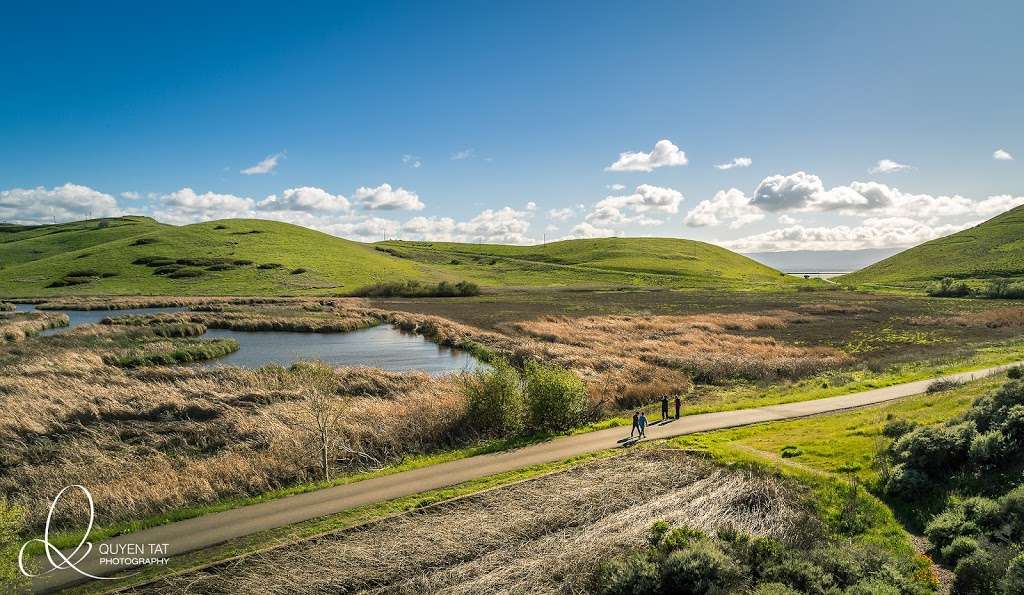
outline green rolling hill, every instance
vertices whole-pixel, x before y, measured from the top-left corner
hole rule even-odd
[[[214,221],[183,226],[164,225],[146,217],[130,217],[36,226],[0,225],[0,295],[8,297],[75,295],[343,295],[370,283],[411,280],[426,282],[470,280],[486,287],[525,286],[720,288],[742,290],[793,288],[806,283],[714,245],[681,239],[623,238],[566,241],[531,247],[424,242],[389,241],[376,244],[359,243],[286,223],[254,219]]]
[[[835,279],[839,283],[854,285],[888,285],[906,287],[920,287],[932,281],[946,277],[970,280],[982,280],[1000,277],[1011,278],[1024,277],[1024,206],[1008,211],[972,228],[913,247],[858,271]]]

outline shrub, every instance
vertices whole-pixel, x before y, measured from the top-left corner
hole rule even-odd
[[[893,449],[898,459],[927,473],[933,471],[946,473],[961,466],[976,431],[973,423],[967,422],[952,426],[928,426],[916,429],[900,438],[893,444]]]
[[[946,277],[937,283],[933,283],[927,286],[926,292],[929,296],[938,297],[962,297],[970,295],[971,291],[965,282]]]
[[[714,542],[709,540],[700,540],[689,544],[686,548],[674,551],[666,557],[661,566],[662,592],[692,595],[715,593],[729,593],[739,586],[744,577],[743,569]]]
[[[140,246],[153,244],[159,242],[159,238],[138,238],[129,245],[132,246]]]
[[[954,564],[962,558],[972,554],[979,549],[979,545],[976,539],[966,536],[960,536],[955,538],[946,546],[941,549],[941,556],[947,563]]]
[[[264,270],[278,269],[283,267],[283,265],[279,263],[262,263],[257,266],[257,269]]]
[[[228,226],[221,224],[219,224],[213,227],[214,230],[221,230],[228,229]]]
[[[64,277],[97,277],[101,275],[98,271],[91,269],[80,269],[68,272]]]
[[[153,270],[153,274],[158,275],[168,275],[176,272],[182,269],[184,266],[177,264],[170,264],[157,267]]]
[[[573,372],[557,366],[545,366],[531,361],[527,366],[525,376],[527,399],[531,426],[536,429],[550,431],[564,431],[576,426],[583,421],[588,403],[586,386],[580,378]]]
[[[977,527],[973,523],[969,523],[962,508],[954,506],[949,508],[932,518],[927,525],[924,532],[933,545],[940,550],[951,544],[957,537],[977,535]]]
[[[238,268],[237,266],[232,264],[226,263],[221,263],[205,267],[207,271],[217,271],[234,270]]]
[[[1024,593],[1024,553],[1020,553],[1010,561],[1006,572],[1001,584],[1003,592],[1007,594],[1020,593]]]
[[[797,457],[803,454],[802,450],[798,447],[794,445],[786,445],[781,449],[780,454],[782,458],[792,458]]]
[[[639,554],[628,558],[613,560],[602,565],[596,581],[598,586],[596,591],[604,595],[634,595],[638,593],[658,593],[660,582],[657,566],[647,558]]]
[[[887,421],[884,426],[882,432],[884,436],[894,439],[896,439],[914,430],[918,425],[915,420],[900,418],[894,418]]]
[[[981,466],[992,466],[997,465],[1004,455],[1004,438],[1001,432],[997,431],[992,431],[984,434],[979,434],[974,437],[969,448],[968,456],[972,463]]]
[[[913,467],[901,463],[893,466],[890,472],[888,480],[885,485],[885,489],[888,494],[908,499],[930,488],[932,483],[929,477],[924,473]]]
[[[459,297],[479,295],[480,287],[474,283],[463,281],[453,284],[445,280],[435,285],[426,285],[414,280],[400,282],[377,283],[359,288],[352,292],[352,295],[362,297]]]
[[[993,299],[1024,299],[1024,282],[1015,282],[1009,279],[1001,278],[992,280],[984,291],[984,296]]]
[[[290,271],[290,274],[294,275],[306,273],[307,269],[300,267],[301,268],[296,268]]]
[[[1010,379],[1021,379],[1024,375],[1024,367],[1018,365],[1012,367],[1007,370],[1007,377]]]
[[[179,270],[174,271],[167,275],[170,278],[176,279],[187,278],[194,278],[199,277],[203,275],[203,271],[199,269],[184,268]]]
[[[522,381],[517,370],[506,361],[499,358],[490,362],[490,368],[481,368],[460,377],[462,389],[467,399],[467,414],[468,424],[483,435],[505,436],[516,435],[523,430],[525,419],[525,405]]]
[[[958,562],[955,567],[955,577],[951,592],[954,595],[990,595],[997,592],[1001,576],[996,559],[991,553],[983,549],[978,549]]]
[[[938,379],[930,383],[925,391],[929,394],[955,389],[963,385],[963,382],[951,379]]]
[[[252,260],[242,259],[236,259],[231,261],[232,264],[239,266],[245,266],[252,265],[253,261]]]

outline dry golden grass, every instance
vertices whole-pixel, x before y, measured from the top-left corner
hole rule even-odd
[[[352,530],[348,530],[169,579],[139,590],[148,593],[442,593],[455,594],[584,592],[598,563],[644,544],[651,524],[660,519],[712,532],[724,526],[793,543],[814,539],[818,526],[794,488],[776,478],[748,471],[728,470],[678,452],[645,451],[593,463]]]
[[[250,304],[285,304],[309,301],[309,298],[285,298],[263,297],[259,298],[180,296],[147,296],[125,297],[84,297],[55,298],[43,300],[30,300],[36,304],[37,309],[50,310],[68,309],[73,310],[93,310],[132,309],[152,307],[191,307],[215,304],[241,305]]]
[[[909,320],[911,324],[921,326],[950,326],[994,328],[1013,327],[1024,327],[1024,308],[1002,308],[979,312],[941,317],[929,316],[916,317]]]
[[[49,313],[34,313],[0,315],[0,344],[21,341],[30,336],[34,336],[44,330],[60,327],[67,326],[70,318],[65,314]]]
[[[102,351],[53,346],[2,365],[0,372],[0,492],[28,509],[30,527],[39,528],[49,500],[64,486],[77,483],[89,486],[97,502],[97,521],[104,524],[164,512],[174,508],[212,502],[225,497],[251,495],[319,477],[315,445],[302,424],[303,405],[287,370],[274,367],[261,369],[168,367],[139,370],[123,370],[102,364]],[[334,472],[372,468],[408,453],[434,449],[456,439],[463,412],[463,400],[452,379],[417,373],[389,373],[377,369],[338,369],[339,398],[347,412],[339,430]],[[120,329],[94,326],[72,331],[63,342],[85,341],[103,344]],[[82,509],[70,506],[58,510],[60,523],[82,523]]]
[[[799,311],[804,313],[818,315],[854,315],[876,313],[880,311],[875,308],[866,306],[851,304],[838,304],[822,303],[820,304],[805,304],[798,306]]]

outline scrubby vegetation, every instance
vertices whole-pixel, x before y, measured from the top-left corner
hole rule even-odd
[[[0,301],[0,312],[12,312],[16,310],[16,304],[13,303]]]
[[[421,283],[417,281],[406,281],[404,282],[381,282],[359,288],[352,292],[352,295],[360,297],[462,297],[479,295],[481,289],[475,283],[460,281],[454,284],[447,281],[442,281],[434,285]]]
[[[971,288],[963,281],[959,281],[949,277],[945,277],[939,281],[928,285],[925,290],[927,294],[933,297],[965,297],[971,295]]]
[[[1024,484],[1019,484],[1024,458],[1024,381],[1011,379],[997,391],[977,399],[965,414],[942,424],[915,428],[909,425],[891,430],[896,439],[884,455],[882,486],[890,496],[906,502],[917,502],[920,509],[929,511],[928,498],[952,493],[947,509],[927,520],[925,532],[931,541],[938,558],[956,569],[954,592],[958,594],[1019,593],[1022,584],[1003,581],[1003,577],[1017,576],[1017,565],[1024,564],[1024,560],[1010,564],[1024,549]]]
[[[682,594],[749,593],[767,595],[844,593],[852,595],[903,594],[923,594],[932,592],[931,586],[917,574],[920,569],[879,548],[820,538],[808,543],[797,545],[768,537],[755,537],[728,527],[720,529],[713,535],[685,526],[674,527],[662,520],[651,527],[650,546],[625,557],[618,558],[603,565],[594,580],[593,591],[604,595],[661,594]]]
[[[125,368],[133,368],[143,366],[187,364],[214,359],[239,350],[239,343],[233,339],[214,339],[209,341],[193,342],[176,342],[166,346],[166,349],[155,350],[151,347],[141,352],[132,352],[122,355],[109,355],[104,358],[105,363]],[[157,335],[164,336],[160,331],[169,327],[163,326],[155,328]]]

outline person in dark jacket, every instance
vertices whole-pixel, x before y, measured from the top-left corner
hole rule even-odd
[[[667,395],[664,395],[661,400],[662,420],[667,420],[669,416],[669,399]]]
[[[635,411],[632,417],[632,426],[631,433],[630,437],[632,438],[639,430],[639,412]]]
[[[682,403],[681,395],[677,394],[674,401],[675,409],[675,418],[678,419],[680,418],[681,405]]]

